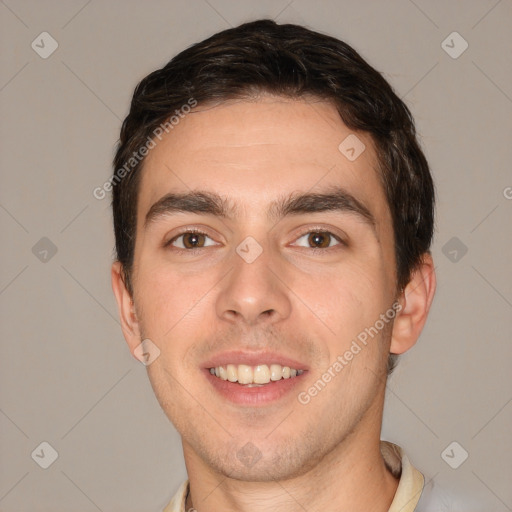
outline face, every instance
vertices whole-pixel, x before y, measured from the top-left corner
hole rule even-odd
[[[182,436],[187,460],[206,465],[222,474],[245,480],[275,480],[302,474],[340,446],[352,432],[380,430],[383,385],[392,324],[390,310],[396,296],[394,244],[391,218],[377,170],[377,159],[371,140],[363,134],[356,134],[366,149],[353,161],[337,148],[353,132],[344,125],[334,107],[327,102],[264,97],[254,101],[233,101],[216,106],[200,107],[186,117],[148,153],[140,186],[133,276],[136,325],[132,334],[126,335],[132,348],[148,337],[161,353],[146,369],[159,402]]]

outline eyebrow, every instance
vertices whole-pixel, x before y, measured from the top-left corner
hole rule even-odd
[[[276,222],[287,216],[330,211],[355,214],[361,220],[367,224],[376,232],[376,220],[368,207],[342,187],[332,186],[324,191],[317,193],[292,193],[274,200],[270,205],[267,212],[268,218]],[[210,215],[222,218],[235,218],[240,210],[239,206],[228,199],[213,192],[200,190],[183,193],[171,193],[167,194],[153,204],[145,216],[144,228],[164,217],[177,213],[188,213]]]

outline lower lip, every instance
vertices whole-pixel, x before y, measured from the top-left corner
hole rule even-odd
[[[226,399],[238,405],[247,405],[252,406],[265,405],[278,400],[288,394],[301,383],[302,379],[306,372],[300,375],[286,379],[282,379],[278,381],[272,381],[265,385],[250,387],[224,380],[212,375],[208,369],[205,369],[205,375],[216,391]]]

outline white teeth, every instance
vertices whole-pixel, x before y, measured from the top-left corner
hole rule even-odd
[[[271,378],[272,381],[277,381],[281,379],[282,377],[282,368],[280,365],[276,364],[271,364],[270,368]]]
[[[222,366],[220,366],[219,369],[219,377],[223,380],[227,380],[228,378],[227,374],[227,370]]]
[[[230,364],[209,369],[210,373],[223,380],[227,380],[234,383],[234,382],[251,387],[259,386],[267,384],[273,381],[278,381],[282,379],[289,379],[303,374],[304,370],[299,370],[286,366],[282,366],[278,364],[271,364],[270,367],[265,364],[257,365],[253,367],[248,365],[241,364],[239,365]]]
[[[265,384],[270,382],[270,371],[267,365],[260,365],[255,367],[253,377],[253,382],[256,384]]]
[[[238,378],[238,372],[236,366],[232,364],[228,364],[227,367],[227,379],[231,382],[237,382]]]
[[[249,384],[253,383],[253,370],[251,366],[245,365],[238,365],[238,382],[241,384]]]

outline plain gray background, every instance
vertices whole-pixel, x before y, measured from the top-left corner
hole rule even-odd
[[[434,254],[439,285],[429,322],[416,347],[403,357],[388,386],[382,437],[402,445],[415,465],[429,478],[465,497],[469,510],[511,510],[512,406],[510,322],[512,309],[511,224],[512,4],[510,0],[439,1],[231,0],[146,1],[38,1],[6,0],[0,2],[2,54],[0,88],[1,169],[0,220],[2,230],[0,400],[0,511],[159,511],[185,477],[179,437],[155,400],[143,365],[130,356],[120,330],[109,275],[114,243],[108,199],[96,200],[91,192],[109,178],[114,146],[134,88],[138,81],[189,45],[227,27],[261,17],[299,23],[346,40],[384,75],[412,110],[438,189],[438,215]],[[58,459],[46,470],[31,455],[44,440],[58,452]],[[52,46],[44,31],[59,44],[55,52],[43,59],[31,46],[33,40],[42,54]],[[450,463],[458,466],[467,450],[468,458],[454,470],[440,454],[455,441],[448,451]]]

